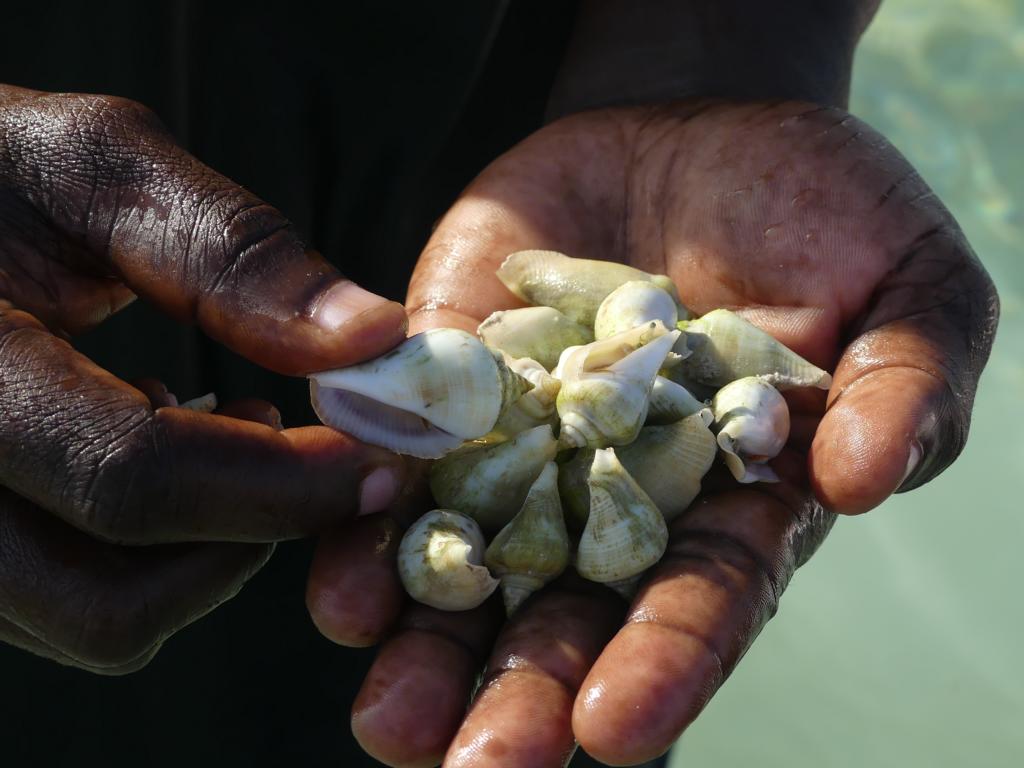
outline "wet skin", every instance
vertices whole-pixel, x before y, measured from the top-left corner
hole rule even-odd
[[[723,471],[712,472],[692,507],[671,524],[669,550],[628,607],[610,591],[567,576],[533,597],[505,626],[495,605],[449,616],[414,604],[402,612],[396,574],[380,565],[393,559],[396,531],[418,511],[412,508],[359,520],[360,536],[389,542],[374,550],[341,535],[322,540],[312,573],[309,597],[313,616],[325,635],[344,645],[388,636],[352,710],[353,729],[368,752],[390,765],[561,766],[577,741],[594,757],[611,764],[633,764],[663,753],[704,707],[772,615],[795,569],[811,557],[839,515],[865,513],[894,492],[925,484],[956,458],[966,439],[975,388],[993,341],[998,313],[996,292],[955,222],[901,155],[878,134],[841,110],[793,102],[730,104],[703,101],[582,113],[551,124],[511,150],[482,173],[440,223],[418,263],[407,298],[413,332],[443,325],[472,329],[492,311],[521,305],[493,274],[507,253],[532,247],[621,262],[673,277],[683,301],[698,315],[720,306],[735,309],[835,377],[831,391],[787,392],[794,419],[790,444],[772,464],[784,481],[740,488]],[[486,665],[484,684],[466,713],[474,671]],[[373,614],[374,627],[358,612],[368,602],[389,607]],[[319,576],[329,567],[345,586],[344,593]],[[357,577],[365,568],[375,575],[372,583]]]

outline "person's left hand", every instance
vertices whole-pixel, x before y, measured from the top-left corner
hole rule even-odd
[[[903,158],[879,135],[842,111],[798,103],[736,104],[695,102],[652,108],[628,108],[579,114],[552,124],[498,159],[475,181],[440,224],[419,262],[408,297],[414,332],[441,325],[472,330],[492,311],[517,305],[494,271],[508,253],[529,248],[558,250],[575,256],[621,261],[674,278],[684,302],[698,315],[720,306],[738,309],[800,354],[836,374],[827,409],[824,392],[787,392],[794,420],[790,444],[773,464],[783,482],[744,487],[709,476],[699,500],[673,523],[667,555],[650,573],[628,610],[612,591],[566,576],[532,598],[503,629],[496,599],[472,612],[447,614],[412,603],[383,647],[354,705],[353,730],[366,750],[389,765],[450,765],[533,767],[564,764],[578,741],[592,756],[612,764],[636,764],[664,752],[707,703],[773,614],[793,572],[818,548],[838,513],[866,512],[896,490],[917,487],[945,469],[964,445],[975,386],[990,349],[998,307],[994,289],[952,218]],[[310,576],[308,599],[313,619],[327,636],[344,645],[368,645],[387,630],[403,603],[393,561],[404,513],[357,520],[358,531],[322,541]],[[476,676],[488,657],[482,685],[466,713]]]

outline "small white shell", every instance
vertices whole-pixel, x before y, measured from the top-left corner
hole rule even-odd
[[[381,357],[350,367],[311,374],[311,397],[316,414],[328,426],[349,433],[363,441],[398,452],[425,458],[436,458],[455,449],[465,441],[479,438],[491,431],[503,410],[529,388],[529,383],[507,369],[503,362],[471,334],[455,329],[435,329],[414,336]]]
[[[585,326],[592,326],[599,306],[608,295],[622,284],[631,281],[650,281],[664,289],[678,302],[678,294],[670,278],[663,275],[653,275],[623,264],[612,262],[572,258],[553,251],[530,250],[510,254],[497,271],[498,278],[516,295],[528,303],[556,308],[572,320]],[[680,313],[684,317],[688,315],[683,307]]]
[[[676,300],[663,289],[649,281],[630,281],[618,287],[603,300],[597,311],[594,326],[595,339],[604,339],[658,319],[669,328],[674,328],[678,320],[678,311]]]
[[[461,611],[478,607],[495,589],[499,584],[482,564],[485,544],[481,530],[472,518],[453,510],[437,509],[424,514],[407,531],[400,544],[398,554],[398,569],[401,580],[407,592],[417,601],[442,610]]]
[[[825,371],[813,365],[765,332],[729,310],[717,309],[696,320],[680,322],[679,326],[686,330],[687,344],[692,352],[683,362],[681,366],[686,376],[702,384],[720,387],[738,379],[750,376],[759,376],[780,389],[808,386],[829,390],[832,377]]]
[[[495,576],[499,577],[507,613],[511,615],[526,598],[562,573],[569,563],[569,540],[560,503],[557,483],[558,467],[552,462],[548,462],[531,488],[526,500],[518,513],[496,536],[486,551],[484,562]]]
[[[595,339],[591,330],[571,320],[556,309],[545,305],[494,312],[476,329],[480,337],[489,348],[501,350],[513,358],[532,358],[548,370],[556,365],[560,353],[565,347],[590,343]]]
[[[705,420],[705,414],[710,415],[709,408],[671,424],[644,427],[634,442],[616,449],[618,457],[625,468],[656,505],[667,521],[671,521],[687,508],[701,490],[701,480],[711,467],[717,452],[718,445]]]
[[[509,522],[522,506],[532,485],[548,461],[553,460],[557,451],[557,445],[550,426],[544,425],[521,433],[508,441],[481,447],[469,446],[434,463],[430,470],[430,486],[438,506],[456,509],[470,515],[489,533],[498,531]]]
[[[778,477],[764,463],[778,455],[788,439],[790,424],[788,407],[783,397],[772,385],[757,377],[747,377],[731,383],[719,390],[712,402],[718,446],[722,449],[725,462],[736,479],[746,484],[759,481],[778,482]]]
[[[576,570],[586,579],[616,586],[640,574],[659,560],[667,547],[668,533],[664,518],[659,510],[618,461],[614,449],[596,450],[588,481],[590,496],[590,514],[577,549]]]
[[[649,399],[654,380],[678,335],[678,331],[668,332],[660,322],[654,321],[646,326],[578,348],[561,360],[558,369],[563,384],[557,399],[557,410],[561,420],[559,443],[562,447],[600,447],[625,444],[634,440],[647,415]],[[654,337],[643,344],[643,333]],[[636,348],[638,338],[643,345]]]

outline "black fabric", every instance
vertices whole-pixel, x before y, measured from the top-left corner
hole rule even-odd
[[[538,127],[575,7],[570,3],[436,0],[430,3],[348,2],[328,5],[194,2],[24,3],[5,8],[0,35],[0,82],[43,90],[107,93],[133,98],[153,108],[190,152],[283,210],[312,244],[368,289],[401,300],[412,265],[435,220],[458,192],[489,160]],[[0,644],[0,766],[376,766],[355,744],[347,724],[351,702],[373,652],[338,649],[316,633],[303,606],[304,580],[312,543],[282,544],[271,562],[234,600],[170,640],[146,670],[123,678],[104,678],[61,667]],[[157,376],[185,399],[214,389],[223,399],[259,395],[279,405],[288,426],[314,422],[304,381],[270,375],[138,303],[74,344],[121,377]]]

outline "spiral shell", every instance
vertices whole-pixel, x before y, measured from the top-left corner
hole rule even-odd
[[[552,251],[529,250],[510,254],[496,272],[498,277],[514,294],[528,303],[556,308],[573,321],[588,327],[593,326],[598,307],[609,294],[624,283],[632,281],[650,281],[665,290],[678,302],[678,294],[670,278],[663,275],[652,275],[629,266],[613,262],[571,258],[563,254]],[[682,307],[681,316],[689,316]]]
[[[513,358],[531,358],[549,370],[557,364],[559,355],[565,347],[590,343],[595,339],[590,329],[571,320],[553,307],[537,306],[495,312],[482,322],[477,330],[479,336],[489,348],[501,350]]]
[[[569,541],[558,493],[557,481],[558,469],[554,462],[548,462],[533,485],[520,511],[496,536],[486,551],[484,562],[495,576],[499,577],[507,614],[511,615],[526,598],[562,573],[569,563]]]
[[[510,369],[528,381],[533,387],[505,410],[486,440],[490,442],[510,439],[524,431],[546,424],[554,426],[556,421],[555,407],[556,399],[562,383],[536,361],[528,358],[513,359],[506,356],[505,361]]]
[[[550,426],[544,425],[524,432],[505,442],[483,446],[469,446],[434,463],[430,471],[430,486],[438,506],[457,509],[473,517],[487,533],[493,533],[505,526],[522,506],[532,485],[548,461],[553,460],[557,451],[557,445]]]
[[[557,370],[563,383],[556,404],[561,423],[559,443],[562,447],[598,447],[626,444],[635,438],[647,415],[650,395],[654,380],[678,335],[678,331],[669,332],[659,321],[653,321],[646,326],[569,351],[559,363]]]
[[[596,339],[608,338],[654,320],[659,320],[669,328],[674,328],[679,318],[676,300],[670,294],[654,283],[647,281],[631,281],[621,285],[609,294],[601,303],[596,313],[594,325],[594,334]]]
[[[693,396],[685,387],[659,375],[655,379],[651,392],[646,424],[653,425],[670,424],[696,413],[703,413],[703,418],[705,425],[711,424],[712,415],[706,404]]]
[[[576,569],[583,578],[613,586],[628,583],[658,561],[667,547],[668,533],[664,518],[655,505],[619,462],[613,448],[596,450],[588,480],[590,496],[590,514],[576,552]]]
[[[729,310],[717,309],[695,320],[679,322],[678,326],[686,331],[687,344],[691,353],[681,364],[684,375],[702,384],[720,387],[747,376],[758,376],[779,389],[810,386],[828,390],[831,385],[831,375],[807,361],[768,334]]]
[[[765,463],[779,453],[788,439],[790,423],[788,407],[784,399],[772,385],[757,377],[747,377],[733,382],[719,390],[712,402],[718,444],[728,467],[736,479],[744,484],[760,481],[777,482],[779,478]]]
[[[417,601],[442,610],[453,611],[469,610],[478,606],[495,590],[499,583],[482,564],[485,544],[480,527],[469,517],[454,510],[436,509],[425,514],[408,529],[400,544],[398,554],[398,569],[401,580],[407,592]]]
[[[531,387],[528,381],[510,371],[499,356],[489,350],[471,334],[455,329],[436,329],[413,336],[383,356],[354,366],[311,374],[311,397],[316,414],[328,426],[349,433],[363,441],[395,451],[423,458],[437,458],[455,449],[465,441],[482,437],[492,430],[502,412]]]

